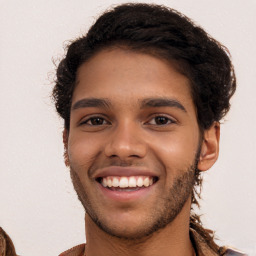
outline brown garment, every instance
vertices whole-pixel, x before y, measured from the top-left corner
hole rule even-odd
[[[191,229],[190,230],[190,234],[193,244],[197,256],[219,256],[219,254],[215,253],[207,244],[204,240],[195,230]],[[76,246],[60,254],[59,256],[86,256],[85,251],[85,244],[81,244],[81,245]],[[230,248],[226,248],[225,255],[226,256],[245,256],[247,255],[243,253],[236,250],[234,250]]]
[[[190,230],[190,236],[197,256],[217,256],[221,255],[212,250],[205,241],[195,230],[191,229]],[[247,256],[247,254],[242,253],[237,250],[229,248],[230,247],[225,247],[224,249],[223,247],[224,254],[226,256]]]
[[[59,256],[85,256],[85,244],[81,244],[81,245],[76,246],[60,254]]]
[[[0,226],[0,256],[17,256],[15,250],[14,245],[11,239],[10,238],[2,228]]]

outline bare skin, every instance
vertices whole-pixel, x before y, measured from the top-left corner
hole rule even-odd
[[[191,96],[189,82],[187,78],[178,72],[169,63],[149,55],[136,53],[121,49],[103,50],[80,67],[77,77],[77,84],[73,94],[70,125],[70,131],[64,131],[64,142],[67,150],[72,180],[80,200],[85,208],[87,213],[85,218],[87,243],[86,248],[86,256],[104,256],[127,255],[148,256],[169,255],[182,256],[195,255],[189,236],[189,221],[191,202],[191,194],[193,187],[193,174],[196,163],[200,170],[205,171],[213,165],[218,156],[219,130],[219,124],[215,123],[209,130],[205,131],[201,138],[197,121],[195,107]],[[128,188],[114,188],[110,185],[104,185],[103,178],[112,182],[116,179],[120,181],[121,177],[128,180],[132,177],[152,180],[153,184],[145,183],[144,187]]]
[[[140,240],[141,241],[128,241],[109,236],[107,233],[102,231],[91,219],[87,213],[86,218],[86,234],[87,240],[86,251],[86,255],[92,256],[97,255],[111,255],[115,256],[122,255],[150,256],[171,255],[184,256],[182,255],[195,256],[194,251],[189,238],[188,232],[183,232],[185,230],[187,231],[188,221],[184,222],[179,226],[180,221],[178,221],[178,218],[185,219],[182,212],[174,223],[154,233],[150,236]]]

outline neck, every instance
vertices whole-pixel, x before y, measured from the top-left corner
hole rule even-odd
[[[165,227],[155,232],[149,236],[136,240],[123,239],[111,236],[97,226],[87,213],[85,217],[86,231],[86,238],[87,242],[86,249],[86,256],[117,256],[121,255],[126,256],[130,255],[145,256],[169,256],[173,255],[178,256],[194,256],[194,250],[189,235],[190,202],[187,202],[177,217]]]

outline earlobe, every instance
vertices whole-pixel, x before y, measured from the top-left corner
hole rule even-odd
[[[220,126],[219,122],[214,122],[212,126],[208,129],[204,131],[204,135],[201,147],[201,150],[198,165],[198,169],[201,171],[205,171],[212,167],[213,165],[216,161],[218,157],[219,151],[219,144],[220,130]]]
[[[64,155],[63,153],[65,165],[68,167],[70,166],[69,162],[68,151],[68,131],[69,130],[65,129],[63,131],[63,137],[64,151]]]

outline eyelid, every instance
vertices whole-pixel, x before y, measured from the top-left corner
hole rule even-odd
[[[178,122],[175,118],[168,116],[170,115],[164,114],[159,114],[161,113],[157,114],[159,113],[155,114],[151,116],[150,117],[146,123],[146,124],[150,124],[150,121],[151,121],[156,118],[159,117],[163,117],[169,120],[170,122],[170,123],[162,125],[163,127],[164,125],[177,124]],[[150,125],[162,126],[161,125],[153,124]]]
[[[87,116],[82,118],[78,123],[79,126],[84,125],[93,126],[98,126],[96,125],[88,124],[86,123],[92,119],[97,118],[103,119],[107,124],[103,124],[101,125],[106,125],[110,124],[110,122],[106,116],[102,114],[91,114]]]

